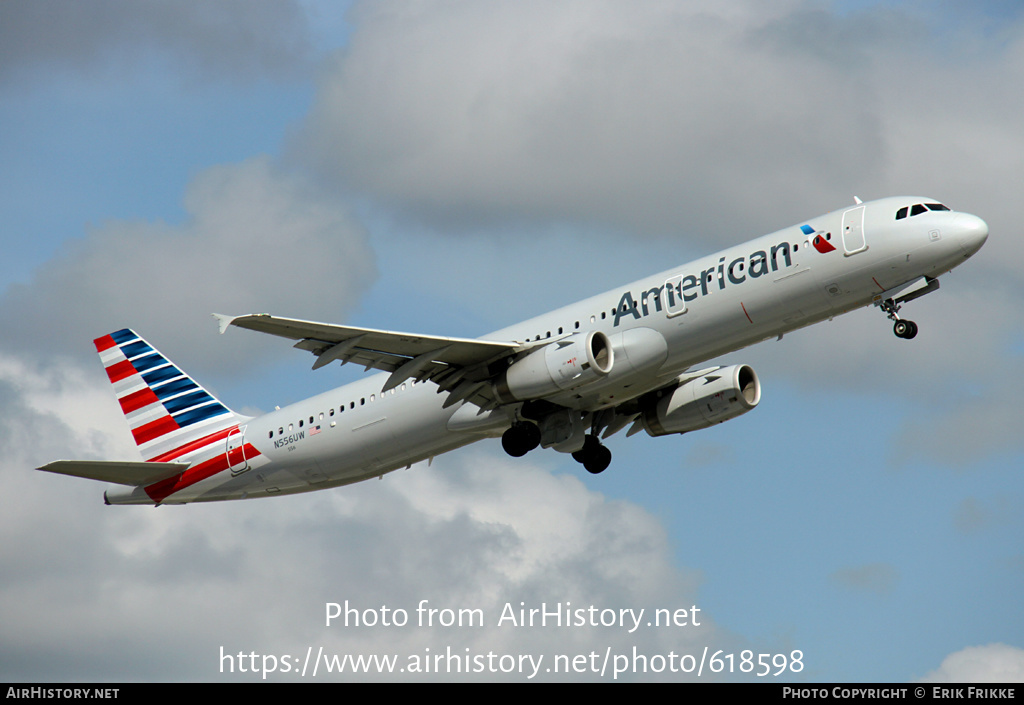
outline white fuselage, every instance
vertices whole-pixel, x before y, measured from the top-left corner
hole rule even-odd
[[[918,198],[890,198],[841,209],[483,336],[487,340],[524,342],[551,340],[597,329],[607,335],[615,350],[614,370],[599,382],[547,397],[553,404],[591,412],[610,407],[664,386],[691,366],[762,341],[870,304],[882,293],[922,277],[935,278],[963,262],[979,248],[987,235],[987,226],[975,216],[951,211],[933,211],[896,220],[897,209],[929,200]],[[444,396],[433,383],[408,381],[382,394],[388,373],[374,375],[247,421],[241,428],[246,442],[259,453],[166,498],[165,503],[217,500],[302,492],[347,484],[380,475],[500,433],[515,420],[512,405],[484,412],[465,401],[443,409]],[[150,501],[137,492],[107,493],[112,504]]]

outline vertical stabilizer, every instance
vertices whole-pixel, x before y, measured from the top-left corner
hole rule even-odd
[[[234,413],[130,329],[122,329],[94,341],[123,412],[144,460],[149,461],[168,461],[189,456],[223,439],[247,419]]]

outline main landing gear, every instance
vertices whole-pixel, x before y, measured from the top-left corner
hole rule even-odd
[[[918,333],[918,325],[912,321],[900,319],[898,313],[900,306],[892,299],[887,299],[878,305],[887,315],[889,319],[894,321],[893,331],[896,336],[905,339],[913,339]]]
[[[541,439],[541,432],[537,425],[527,422],[517,422],[502,434],[502,445],[507,454],[513,457],[520,457],[539,446]]]
[[[585,440],[583,448],[578,451],[572,453],[572,457],[584,466],[586,470],[592,474],[598,474],[604,471],[610,465],[612,457],[610,450],[600,442],[596,436],[591,434],[587,434]]]
[[[536,424],[523,421],[514,424],[502,434],[502,446],[508,455],[515,457],[520,457],[539,446],[541,441],[541,430]],[[586,434],[582,449],[572,453],[572,457],[584,466],[587,471],[593,474],[601,473],[610,465],[612,457],[610,450],[599,441],[595,434]]]

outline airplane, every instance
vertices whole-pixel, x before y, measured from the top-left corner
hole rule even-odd
[[[216,314],[221,333],[232,327],[283,337],[316,356],[314,371],[337,361],[383,371],[255,418],[236,414],[129,328],[95,339],[95,345],[140,452],[142,462],[56,461],[37,469],[112,483],[104,503],[157,505],[256,498],[327,489],[378,477],[480,440],[499,437],[506,453],[518,458],[540,446],[571,454],[590,473],[602,473],[612,460],[604,441],[629,426],[628,436],[643,430],[652,437],[687,433],[730,420],[757,407],[762,393],[759,378],[749,365],[697,367],[723,355],[872,304],[891,320],[896,337],[914,339],[919,326],[898,316],[903,304],[939,289],[939,277],[979,251],[989,234],[983,219],[953,210],[931,198],[892,197],[845,207],[475,339],[430,336],[297,320],[262,314],[231,316]]]

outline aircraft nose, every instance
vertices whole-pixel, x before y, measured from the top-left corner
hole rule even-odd
[[[955,223],[956,237],[962,249],[968,257],[977,252],[987,240],[989,229],[987,223],[979,217],[964,213],[956,214]]]

